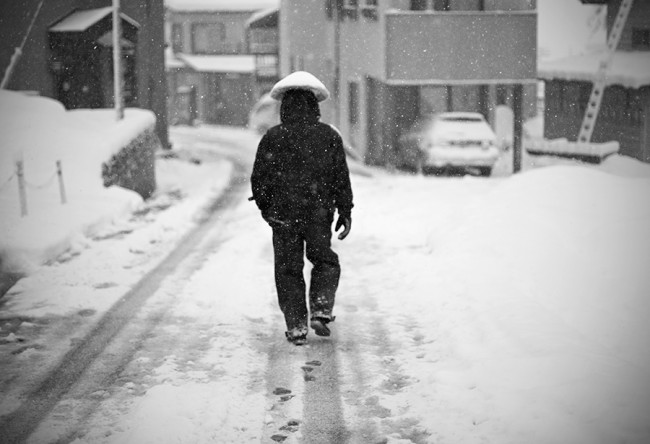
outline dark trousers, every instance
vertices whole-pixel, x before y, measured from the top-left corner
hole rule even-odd
[[[307,259],[313,264],[309,293],[309,307],[312,315],[317,314],[330,315],[334,306],[335,296],[340,276],[340,266],[337,254],[331,248],[331,230],[332,218],[328,217],[321,220],[309,222],[304,222],[273,228],[273,239],[275,270],[275,279],[280,309],[284,313],[287,329],[307,326],[308,311],[306,303],[306,286],[303,273],[305,251]]]

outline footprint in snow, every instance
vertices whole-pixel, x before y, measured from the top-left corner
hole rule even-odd
[[[273,394],[278,395],[283,395],[290,394],[291,392],[291,390],[281,387],[276,387],[278,388],[274,389]]]

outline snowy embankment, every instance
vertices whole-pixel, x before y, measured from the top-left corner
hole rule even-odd
[[[647,165],[615,157],[601,167],[622,175],[615,175],[580,166],[561,166],[536,169],[499,182],[488,193],[480,193],[472,204],[450,213],[440,197],[450,186],[438,183],[439,190],[420,184],[410,189],[409,206],[401,189],[371,191],[384,198],[383,211],[372,213],[372,219],[385,221],[380,225],[356,217],[356,224],[394,248],[395,254],[386,258],[393,276],[402,276],[398,290],[390,277],[376,286],[382,290],[382,312],[415,314],[425,345],[419,347],[417,356],[410,347],[397,360],[415,382],[386,403],[396,409],[408,409],[422,418],[421,425],[443,441],[455,437],[449,442],[540,443],[645,443],[650,437],[647,415],[650,410],[650,323],[650,276],[646,270],[650,259],[650,183]],[[366,192],[362,191],[360,205],[368,205]],[[426,243],[422,250],[417,248],[420,235]],[[407,333],[402,342],[410,343]]]
[[[78,235],[92,235],[93,230],[117,217],[126,216],[142,203],[141,197],[134,192],[118,187],[104,187],[102,181],[102,164],[140,134],[155,125],[155,117],[150,111],[138,109],[126,109],[124,119],[118,121],[112,109],[67,111],[59,102],[47,98],[26,96],[20,93],[3,90],[0,94],[0,132],[2,139],[0,146],[0,258],[0,265],[4,271],[28,273],[36,266],[53,259],[71,247]],[[24,183],[24,199],[21,205],[18,164],[22,163]],[[57,175],[57,161],[61,166],[61,175]]]
[[[344,420],[350,433],[359,433],[359,423],[388,443],[597,444],[645,444],[650,438],[646,412],[650,411],[650,323],[650,279],[643,269],[650,261],[650,176],[648,167],[621,157],[601,166],[614,174],[576,165],[540,168],[505,179],[463,178],[428,178],[377,173],[372,177],[353,175],[355,195],[354,226],[351,237],[334,245],[342,260],[343,274],[337,302],[333,337]],[[295,396],[288,405],[290,416],[278,419],[260,378],[267,370],[268,349],[252,338],[269,335],[267,342],[282,341],[283,328],[273,297],[270,233],[254,207],[244,202],[233,213],[233,225],[224,227],[226,239],[184,286],[177,306],[162,341],[169,347],[169,337],[208,341],[201,356],[192,355],[188,346],[173,347],[153,356],[158,362],[135,382],[143,384],[139,396],[126,396],[122,410],[108,401],[79,443],[157,442],[161,439],[180,442],[259,442],[266,428],[277,427],[304,414],[300,375],[291,387]],[[325,345],[315,337],[312,343],[299,350],[284,342],[283,356],[303,356],[303,362]],[[302,435],[285,430],[286,442],[297,443]],[[186,319],[192,319],[195,333],[186,334]],[[300,369],[288,367],[281,370],[288,375]],[[357,374],[365,375],[360,386],[355,384]]]

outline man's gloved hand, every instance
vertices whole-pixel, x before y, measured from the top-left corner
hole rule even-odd
[[[342,227],[345,229],[338,235],[338,239],[341,240],[345,239],[349,233],[351,229],[351,216],[339,215],[338,219],[335,226],[335,231],[338,231]]]

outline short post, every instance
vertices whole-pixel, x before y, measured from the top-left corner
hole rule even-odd
[[[60,195],[61,201],[62,204],[66,204],[67,201],[66,196],[64,183],[63,178],[61,162],[60,160],[57,160],[56,163],[57,174],[58,178]]]
[[[21,211],[21,217],[27,216],[28,212],[27,205],[26,191],[24,173],[24,166],[22,160],[18,160],[16,163],[16,173],[18,180],[18,186],[19,196]]]
[[[513,111],[514,117],[513,140],[513,174],[518,172],[522,169],[523,137],[523,84],[515,84],[513,91]]]

